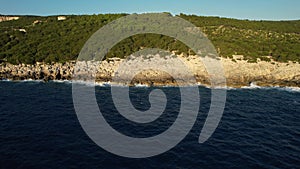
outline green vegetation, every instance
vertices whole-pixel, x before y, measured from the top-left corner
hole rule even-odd
[[[192,15],[192,16],[182,14],[179,16],[202,28],[202,31],[206,33],[217,49],[220,49],[220,55],[224,57],[230,57],[234,54],[244,55],[251,61],[256,61],[256,58],[261,58],[261,60],[265,60],[264,56],[272,56],[275,61],[285,62],[289,60],[294,61],[300,61],[300,20],[296,21],[257,21],[241,20],[213,17],[201,17]]]
[[[43,17],[35,16],[21,16],[19,20],[0,22],[0,60],[7,60],[8,62],[16,64],[21,63],[50,62],[64,62],[70,60],[75,60],[84,44],[91,35],[104,25],[116,19],[126,15],[127,14],[101,14],[97,15],[66,16],[67,20],[58,21],[56,16]],[[255,62],[257,58],[268,61],[264,56],[272,56],[274,60],[282,62],[290,61],[300,61],[300,20],[296,21],[256,21],[242,20],[214,17],[205,17],[181,14],[178,16],[189,21],[202,29],[215,46],[217,50],[222,57],[231,57],[236,54],[245,56],[251,62]],[[145,47],[160,48],[171,51],[176,51],[177,54],[182,53],[186,55],[193,54],[191,50],[181,42],[167,36],[152,34],[143,34],[133,36],[123,40],[111,49],[105,58],[118,57],[122,58]]]

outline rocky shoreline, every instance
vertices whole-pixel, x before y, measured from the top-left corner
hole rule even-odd
[[[179,83],[170,75],[164,72],[155,70],[143,71],[136,75],[131,79],[124,79],[116,78],[118,75],[116,71],[124,59],[116,58],[112,58],[101,62],[78,62],[72,61],[64,63],[52,63],[54,64],[37,63],[34,65],[30,65],[24,64],[14,65],[7,63],[0,63],[0,80],[8,79],[11,80],[26,80],[30,79],[35,80],[42,80],[46,82],[52,80],[74,80],[73,77],[74,73],[85,78],[82,80],[96,79],[95,81],[99,83],[113,83],[125,85],[133,85],[162,86],[171,86],[184,85],[184,84]],[[300,64],[292,62],[284,63],[275,62],[272,60],[269,62],[257,60],[257,63],[249,63],[241,58],[236,58],[232,59],[226,58],[221,58],[221,62],[223,66],[227,84],[228,87],[235,87],[237,88],[254,84],[260,86],[275,87],[273,86],[288,87],[300,87]],[[204,66],[199,57],[194,56],[180,58],[189,68],[193,74],[196,84],[210,86],[210,78]],[[148,64],[157,64],[152,57],[143,60]],[[132,67],[137,63],[129,60],[128,64]],[[168,58],[164,58],[166,62],[170,61],[172,57]],[[123,75],[131,71],[123,72]]]
[[[74,64],[67,62],[69,63],[63,64],[58,63],[52,64],[48,64],[38,63],[34,65],[23,64],[15,65],[8,63],[4,63],[0,64],[0,79],[17,80],[29,80],[27,79],[36,80],[41,80],[45,81],[54,80],[71,80],[74,68]]]

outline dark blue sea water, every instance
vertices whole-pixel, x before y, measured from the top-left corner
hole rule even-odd
[[[68,83],[16,82],[0,82],[0,168],[10,169],[15,168],[56,168],[102,168],[107,169],[121,168],[125,169],[140,168],[222,168],[300,168],[300,92],[273,88],[265,89],[234,89],[228,90],[225,110],[221,121],[215,132],[209,140],[202,144],[198,144],[198,138],[207,115],[210,103],[210,89],[199,87],[201,100],[200,111],[197,120],[190,133],[175,147],[166,153],[156,156],[143,159],[135,159],[122,157],[109,153],[95,144],[82,129],[75,112],[72,97],[72,85]],[[139,125],[123,118],[116,110],[111,99],[109,87],[96,87],[97,100],[106,119],[115,129],[129,136],[140,137],[149,137],[167,130],[176,118],[179,107],[179,90],[175,88],[162,88],[168,96],[167,111],[153,124]],[[133,105],[140,110],[147,110],[150,106],[147,96],[153,88],[131,88],[130,94]]]

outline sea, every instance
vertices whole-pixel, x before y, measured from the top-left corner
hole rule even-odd
[[[183,140],[170,150],[152,157],[138,158],[123,157],[110,152],[98,145],[89,137],[80,124],[75,111],[72,95],[72,83],[66,81],[50,82],[46,83],[38,81],[26,81],[20,82],[0,81],[0,168],[7,169],[52,169],[79,168],[86,169],[90,168],[111,169],[142,169],[150,168],[161,169],[236,168],[250,169],[257,168],[275,169],[280,168],[300,168],[300,90],[296,88],[263,88],[255,86],[237,89],[233,88],[227,88],[227,98],[222,118],[217,128],[210,138],[205,143],[199,143],[198,139],[210,109],[211,97],[211,89],[198,85],[200,101],[198,116],[191,130]],[[109,85],[94,87],[98,105],[106,120],[114,129],[130,137],[145,138],[153,136],[163,132],[169,128],[176,119],[180,106],[180,90],[175,87],[130,87],[130,97],[132,104],[137,110],[146,111],[151,107],[148,98],[149,93],[155,89],[159,89],[165,93],[168,99],[165,111],[153,124],[149,123],[144,124],[132,122],[119,114],[112,100],[111,89]]]

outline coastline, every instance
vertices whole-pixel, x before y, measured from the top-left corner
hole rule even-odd
[[[51,83],[66,84],[71,85],[75,83],[86,86],[91,87],[124,87],[145,88],[149,88],[153,87],[164,88],[174,88],[179,87],[177,86],[168,85],[162,86],[151,86],[139,84],[136,84],[132,86],[118,84],[102,82],[95,82],[95,83],[83,81],[60,80],[54,80],[47,82],[46,82],[42,80],[34,80],[30,79],[26,80],[12,80],[2,79],[4,80],[0,80],[0,82],[9,83],[32,83],[36,84],[43,83]],[[209,89],[226,90],[230,91],[233,90],[273,90],[284,91],[294,93],[299,93],[300,91],[300,87],[277,86],[269,86],[267,87],[263,86],[259,86],[252,84],[248,85],[250,86],[232,87],[227,86],[225,87],[216,87],[212,88],[212,87],[200,84],[196,84],[194,85],[180,86],[181,87],[188,87],[192,86],[193,87],[197,87]]]
[[[153,70],[142,72],[137,75],[130,81],[122,81],[115,82],[114,79],[116,70],[125,59],[113,58],[99,62],[79,62],[71,61],[64,64],[60,63],[47,64],[43,63],[37,63],[34,65],[30,65],[24,64],[14,65],[7,63],[0,63],[0,80],[8,79],[14,81],[34,80],[49,81],[55,80],[60,81],[74,81],[73,77],[74,73],[78,73],[83,70],[87,79],[95,79],[96,84],[110,84],[134,86],[178,86],[198,85],[210,87],[210,78],[200,58],[196,56],[180,57],[180,59],[188,66],[196,80],[196,84],[178,84],[170,75],[157,71]],[[281,63],[272,61],[268,62],[258,60],[257,63],[249,63],[241,58],[221,58],[220,60],[223,66],[227,84],[227,86],[217,86],[220,87],[230,87],[234,88],[253,87],[257,86],[264,87],[300,87],[300,64],[296,62]],[[92,72],[96,69],[96,75]]]

